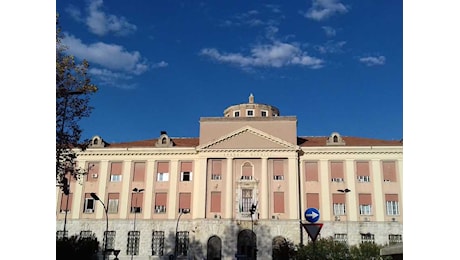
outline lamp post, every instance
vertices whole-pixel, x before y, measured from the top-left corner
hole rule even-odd
[[[132,209],[134,209],[134,220],[133,226],[133,230],[135,233],[136,227],[136,222],[137,206],[137,196],[136,194],[135,203],[135,207],[133,208],[132,206]],[[143,189],[134,188],[132,191],[137,194],[143,192],[145,190]],[[132,251],[131,249],[131,259],[133,259],[134,252],[134,248]]]
[[[64,176],[63,179],[63,185],[62,187],[64,195],[66,195],[66,201],[65,216],[64,223],[63,234],[64,238],[67,238],[66,231],[67,218],[68,210],[68,205],[70,193],[69,181],[67,177]]]
[[[349,245],[348,228],[348,212],[345,206],[346,222],[346,229],[347,241],[347,245]],[[347,188],[343,189],[341,189],[337,190],[337,191],[345,194],[345,196],[346,198],[346,194],[349,193],[351,190]]]
[[[257,207],[257,205],[252,204],[250,211],[251,219],[251,223],[252,235],[251,233],[253,244],[253,251],[251,253],[251,259],[255,259],[255,257],[257,250],[257,243],[256,243],[254,238],[255,236],[254,230],[254,226],[253,215],[255,214]]]
[[[107,246],[108,240],[107,242],[108,224],[108,208],[106,206],[95,193],[90,193],[91,197],[95,200],[100,201],[104,208],[106,217],[106,230],[104,236],[105,242],[104,244],[103,259],[104,260],[106,259]]]
[[[174,260],[177,259],[178,243],[178,237],[177,237],[179,221],[180,221],[180,217],[184,214],[187,214],[191,211],[188,209],[183,209],[180,213],[178,217],[178,219],[176,225],[175,241],[174,256]]]

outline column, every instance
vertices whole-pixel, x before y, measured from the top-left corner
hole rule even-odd
[[[381,161],[378,159],[372,159],[371,162],[371,169],[372,177],[371,181],[373,184],[373,191],[374,201],[373,201],[375,205],[373,210],[375,215],[375,221],[384,221],[385,219],[385,206],[383,190],[382,186],[383,182],[383,178],[381,168]]]
[[[323,221],[331,221],[332,212],[331,211],[332,206],[331,199],[331,195],[329,187],[330,182],[329,173],[329,167],[328,165],[329,161],[324,159],[319,161],[319,179],[321,187],[320,196],[320,200],[321,205],[320,206],[321,210],[320,212],[321,216],[320,216]]]
[[[354,162],[356,162],[352,159],[346,159],[345,162],[345,185],[347,185],[343,188],[347,188],[351,190],[351,192],[347,193],[346,194],[346,207],[347,207],[346,211],[347,221],[358,221],[358,215],[357,196],[357,192],[355,184],[355,169]]]
[[[121,190],[120,203],[120,218],[122,219],[127,217],[128,216],[131,209],[131,196],[132,192],[131,187],[131,182],[132,178],[131,171],[132,161],[130,160],[124,160],[123,163]]]
[[[206,181],[207,180],[206,167],[207,158],[201,158],[194,161],[193,178],[193,188],[192,215],[194,219],[196,218],[200,219],[205,218],[206,210],[206,204],[208,203],[206,200],[206,194],[208,189]]]
[[[107,208],[106,190],[109,171],[109,161],[107,160],[101,160],[100,163],[99,171],[98,186],[99,184],[98,189],[96,193],[99,198],[106,206]],[[100,202],[95,201],[94,203],[96,204],[96,209],[100,208],[103,210],[96,210],[96,219],[105,219],[105,212]]]
[[[169,186],[168,199],[167,197],[168,203],[167,207],[168,209],[168,219],[175,219],[178,211],[178,196],[177,191],[178,181],[178,177],[177,175],[179,166],[178,165],[178,159],[170,160]]]
[[[230,157],[226,159],[226,169],[224,177],[223,175],[223,179],[225,182],[226,187],[225,202],[225,213],[224,218],[229,219],[233,218],[234,207],[233,209],[234,203],[234,198],[235,192],[233,186],[234,181],[233,166],[233,158]]]
[[[288,163],[289,175],[287,196],[288,200],[288,218],[291,219],[298,219],[298,205],[299,201],[298,194],[298,185],[297,162],[297,157],[291,157],[289,158],[288,159]]]
[[[153,206],[154,202],[153,200],[154,194],[155,192],[153,187],[155,179],[155,175],[154,171],[155,165],[155,161],[153,160],[148,160],[146,163],[145,173],[146,175],[145,193],[144,195],[145,199],[145,203],[144,207],[145,209],[143,213],[146,219],[150,219],[152,216]]]
[[[268,219],[269,217],[269,203],[270,199],[269,194],[269,181],[267,167],[268,169],[268,158],[264,157],[266,158],[261,158],[261,172],[260,193],[260,204],[258,207],[261,219]]]

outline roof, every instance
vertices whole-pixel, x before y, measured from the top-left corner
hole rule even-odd
[[[347,137],[343,136],[342,138],[346,144],[343,146],[403,146],[402,140],[385,140],[368,138],[354,137]],[[304,147],[318,147],[327,146],[326,142],[329,137],[325,136],[317,137],[319,136],[310,136],[306,137],[297,137],[297,145]],[[128,142],[114,143],[110,143],[105,147],[116,148],[151,147],[155,147],[155,143],[156,143],[158,139],[147,139],[149,140],[144,140]],[[197,147],[199,144],[199,138],[195,137],[186,138],[188,137],[175,138],[171,137],[172,142],[174,143],[174,147]]]

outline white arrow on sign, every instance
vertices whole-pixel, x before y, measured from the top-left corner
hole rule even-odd
[[[309,214],[306,214],[306,216],[311,216],[309,217],[315,218],[320,215],[315,212],[313,212]]]

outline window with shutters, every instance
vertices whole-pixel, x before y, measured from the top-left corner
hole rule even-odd
[[[164,242],[165,238],[164,231],[153,231],[152,236],[152,255],[155,256],[163,256],[164,254]]]

